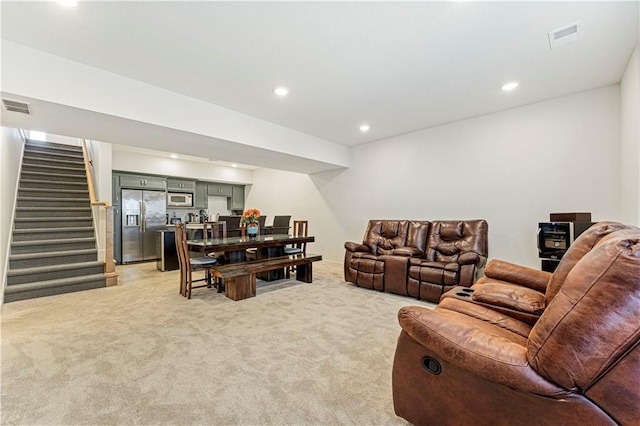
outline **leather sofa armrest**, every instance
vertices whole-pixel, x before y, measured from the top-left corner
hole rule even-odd
[[[566,391],[542,377],[530,366],[527,357],[526,338],[505,329],[458,312],[438,308],[434,310],[422,307],[409,306],[399,309],[398,318],[402,329],[417,342],[431,351],[440,359],[449,363],[462,366],[472,374],[490,381],[498,383],[519,391],[556,397]]]
[[[353,242],[345,242],[344,246],[347,251],[354,252],[371,252],[370,248],[366,245]]]
[[[421,257],[423,254],[422,250],[419,249],[415,247],[401,247],[393,249],[392,254],[393,255],[401,256],[414,257]]]
[[[548,272],[510,263],[502,260],[494,259],[488,263],[484,271],[485,277],[503,281],[527,287],[544,293],[552,274]]]
[[[506,308],[539,316],[543,313],[546,306],[545,297],[544,293],[522,286],[498,283],[485,282],[481,285],[475,287],[472,295],[472,299],[477,302]]]
[[[461,265],[475,265],[479,268],[483,267],[486,262],[486,257],[482,256],[475,252],[465,252],[460,255],[458,259],[457,263]]]
[[[528,339],[532,326],[509,315],[491,308],[456,297],[455,293],[460,290],[455,288],[443,295],[438,305],[438,309],[446,309],[458,312],[466,315],[506,329]]]

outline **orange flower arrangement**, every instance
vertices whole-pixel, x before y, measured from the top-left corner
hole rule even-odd
[[[245,211],[242,216],[241,221],[242,223],[249,224],[258,224],[259,222],[258,220],[261,214],[259,210],[254,208]]]

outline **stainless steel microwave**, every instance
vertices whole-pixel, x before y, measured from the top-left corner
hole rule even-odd
[[[193,194],[189,193],[167,193],[167,205],[177,207],[193,207]]]

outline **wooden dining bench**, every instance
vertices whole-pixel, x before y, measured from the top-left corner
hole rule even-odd
[[[295,266],[296,268],[296,280],[309,283],[312,283],[312,264],[313,262],[322,260],[322,256],[314,254],[298,254],[288,256],[274,257],[246,262],[217,265],[210,268],[211,274],[222,279],[225,287],[225,295],[235,301],[236,301],[256,296],[256,276],[258,273]]]

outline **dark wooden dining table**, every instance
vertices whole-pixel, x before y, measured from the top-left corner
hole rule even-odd
[[[247,261],[246,254],[247,249],[255,248],[257,259],[262,259],[272,257],[278,257],[286,255],[284,251],[285,246],[293,244],[315,242],[314,236],[295,236],[284,234],[274,234],[270,235],[259,235],[255,237],[248,237],[248,236],[220,238],[196,239],[187,240],[188,250],[205,254],[212,253],[224,253],[224,263],[237,263]],[[268,281],[280,279],[284,278],[284,269],[260,273],[258,278]]]

